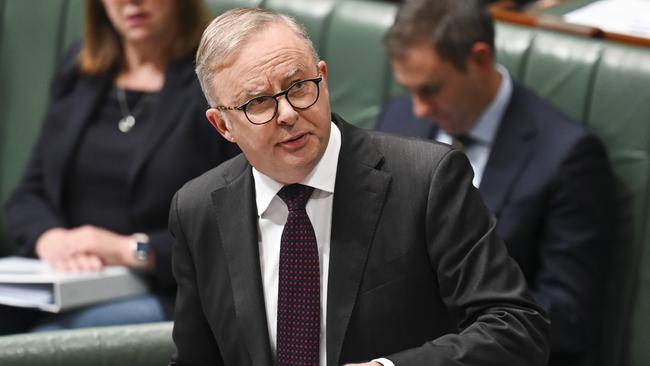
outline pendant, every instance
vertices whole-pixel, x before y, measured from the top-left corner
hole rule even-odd
[[[128,116],[121,118],[118,124],[118,126],[119,130],[123,133],[127,133],[132,129],[135,124],[135,119],[133,115],[128,115]]]

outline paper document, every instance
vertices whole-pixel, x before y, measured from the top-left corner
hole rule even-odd
[[[146,281],[137,274],[125,267],[115,266],[106,267],[99,272],[82,272],[74,273],[58,272],[40,260],[28,258],[14,257],[0,258],[0,304],[23,307],[37,308],[45,311],[54,312],[146,292],[148,291]]]
[[[640,37],[650,38],[650,1],[646,0],[600,0],[592,3],[564,15],[563,17],[566,22],[595,27],[607,32],[618,33]]]

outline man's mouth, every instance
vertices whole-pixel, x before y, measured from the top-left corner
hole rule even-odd
[[[308,137],[308,133],[301,133],[282,140],[281,145],[290,148],[296,148],[300,147],[306,143]]]

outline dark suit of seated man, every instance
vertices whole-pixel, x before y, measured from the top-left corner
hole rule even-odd
[[[219,16],[206,30],[197,54],[197,74],[211,106],[205,116],[226,140],[237,144],[244,153],[186,184],[174,197],[170,213],[170,228],[176,239],[173,251],[173,269],[178,288],[173,338],[177,348],[171,364],[188,365],[338,365],[363,362],[372,365],[544,365],[548,350],[547,320],[544,311],[532,298],[522,274],[495,231],[495,222],[471,182],[471,168],[464,154],[441,144],[358,130],[330,111],[327,64],[319,59],[303,28],[289,17],[264,9],[234,9]]]
[[[494,31],[491,16],[474,0],[406,1],[385,39],[397,81],[407,89],[411,96],[395,98],[385,106],[377,125],[377,130],[404,135],[428,138],[459,145],[467,154],[475,172],[473,183],[478,187],[488,207],[498,218],[497,231],[507,244],[511,256],[519,263],[536,298],[550,314],[552,347],[550,365],[575,365],[589,352],[597,332],[600,274],[604,251],[609,244],[613,219],[611,170],[603,145],[582,127],[518,83],[513,82],[505,69],[494,63]]]

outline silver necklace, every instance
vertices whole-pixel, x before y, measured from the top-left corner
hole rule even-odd
[[[128,133],[134,126],[136,122],[136,116],[142,109],[146,103],[150,95],[148,93],[142,96],[134,106],[132,110],[129,108],[128,103],[126,99],[126,94],[124,89],[116,87],[117,92],[116,92],[122,116],[118,123],[118,129],[123,133]]]

